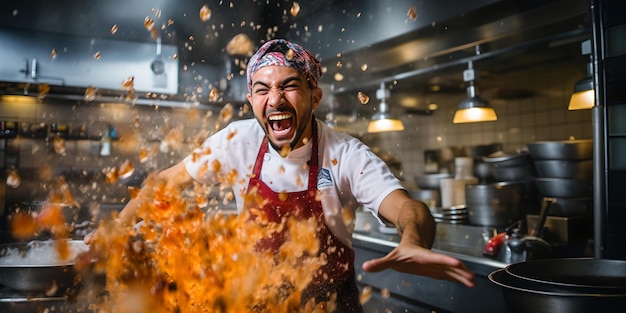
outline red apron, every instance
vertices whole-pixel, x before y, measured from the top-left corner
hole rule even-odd
[[[318,220],[318,232],[317,237],[320,242],[320,253],[327,253],[327,262],[315,275],[310,285],[303,293],[302,304],[314,296],[318,302],[328,300],[330,294],[337,293],[337,312],[361,312],[359,301],[359,294],[355,281],[354,258],[354,250],[339,241],[326,224],[321,202],[316,199],[318,168],[318,149],[317,126],[314,118],[312,124],[312,151],[309,167],[308,190],[286,193],[276,193],[260,179],[264,157],[268,150],[268,138],[264,138],[258,153],[249,184],[248,190],[257,190],[257,194],[265,201],[266,205],[260,209],[265,215],[269,222],[280,223],[283,219],[291,216],[306,219],[315,216]],[[284,231],[280,233],[275,233],[271,238],[267,238],[259,243],[262,249],[272,249],[276,251],[285,242]]]

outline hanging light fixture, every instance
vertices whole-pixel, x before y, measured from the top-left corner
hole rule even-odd
[[[388,111],[388,105],[386,102],[390,95],[389,90],[385,86],[384,82],[381,82],[380,87],[376,93],[376,98],[380,100],[379,111],[374,114],[371,119],[368,125],[368,132],[371,133],[385,132],[396,131],[400,131],[404,130],[404,126],[401,120],[395,117],[390,113]]]
[[[582,54],[585,55],[590,55],[586,71],[586,77],[576,82],[574,88],[574,92],[570,99],[568,110],[576,110],[591,109],[595,103],[595,93],[592,80],[593,70],[593,66],[591,52],[591,45],[590,40],[586,40],[581,44]]]
[[[463,72],[463,77],[465,82],[468,83],[467,90],[467,98],[462,101],[455,112],[453,120],[453,123],[466,123],[477,122],[494,121],[498,119],[494,109],[484,100],[479,97],[475,82],[479,78],[473,67],[473,63],[470,59],[468,63],[468,69]],[[477,47],[477,54],[479,53]]]

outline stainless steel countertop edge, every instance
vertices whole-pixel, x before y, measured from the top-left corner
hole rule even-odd
[[[487,276],[493,269],[504,268],[509,264],[490,259],[456,253],[448,251],[436,249],[432,249],[432,251],[448,255],[456,258],[462,261],[472,270],[476,272],[476,274]],[[378,238],[358,233],[353,233],[353,246],[375,250],[383,253],[387,253],[397,246],[398,242]],[[392,235],[390,238],[398,238],[400,237]]]

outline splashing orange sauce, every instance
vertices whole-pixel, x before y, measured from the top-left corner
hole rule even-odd
[[[316,237],[317,223],[315,219],[287,219],[280,223],[270,223],[259,208],[254,205],[265,203],[254,191],[245,196],[253,206],[250,210],[238,215],[203,210],[184,198],[179,190],[171,189],[166,182],[150,176],[136,200],[141,203],[137,216],[144,221],[139,225],[123,226],[113,221],[100,224],[98,233],[107,235],[95,237],[90,249],[98,256],[95,268],[106,275],[107,296],[98,308],[100,312],[274,312],[321,312],[328,304],[302,303],[301,293],[310,282],[314,274],[326,261],[318,256],[319,242]],[[257,241],[285,228],[289,230],[288,241],[275,253],[255,249]]]

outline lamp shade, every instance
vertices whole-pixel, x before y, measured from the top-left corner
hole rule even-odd
[[[580,80],[575,84],[574,91],[570,99],[568,110],[577,110],[590,109],[594,106],[595,100],[595,92],[593,88],[593,84],[592,79],[590,77]]]
[[[381,100],[379,107],[379,111],[373,115],[368,125],[368,133],[388,132],[395,131],[400,131],[404,130],[404,126],[401,120],[395,117],[390,113],[388,111],[388,106],[386,100],[389,96],[389,90],[385,89],[384,83],[381,83],[379,91],[377,89],[376,97]]]
[[[393,117],[386,113],[378,112],[372,116],[371,120],[368,124],[368,132],[371,133],[385,132],[394,131],[400,131],[404,130],[404,126],[401,120]]]
[[[480,122],[493,121],[497,120],[497,116],[495,110],[482,99],[476,95],[475,86],[471,84],[467,87],[468,91],[468,97],[461,102],[454,114],[453,123],[465,123]]]
[[[581,45],[582,55],[590,55],[590,58],[586,65],[586,77],[576,82],[574,87],[574,91],[570,99],[568,110],[575,110],[592,109],[595,104],[595,95],[594,86],[592,78],[594,72],[593,63],[593,56],[591,53],[591,40],[584,40]]]
[[[458,123],[465,123],[478,122],[493,121],[497,120],[497,116],[494,109],[490,107],[478,108],[474,107],[476,108],[459,109],[456,111],[453,119],[453,123],[457,124]]]

